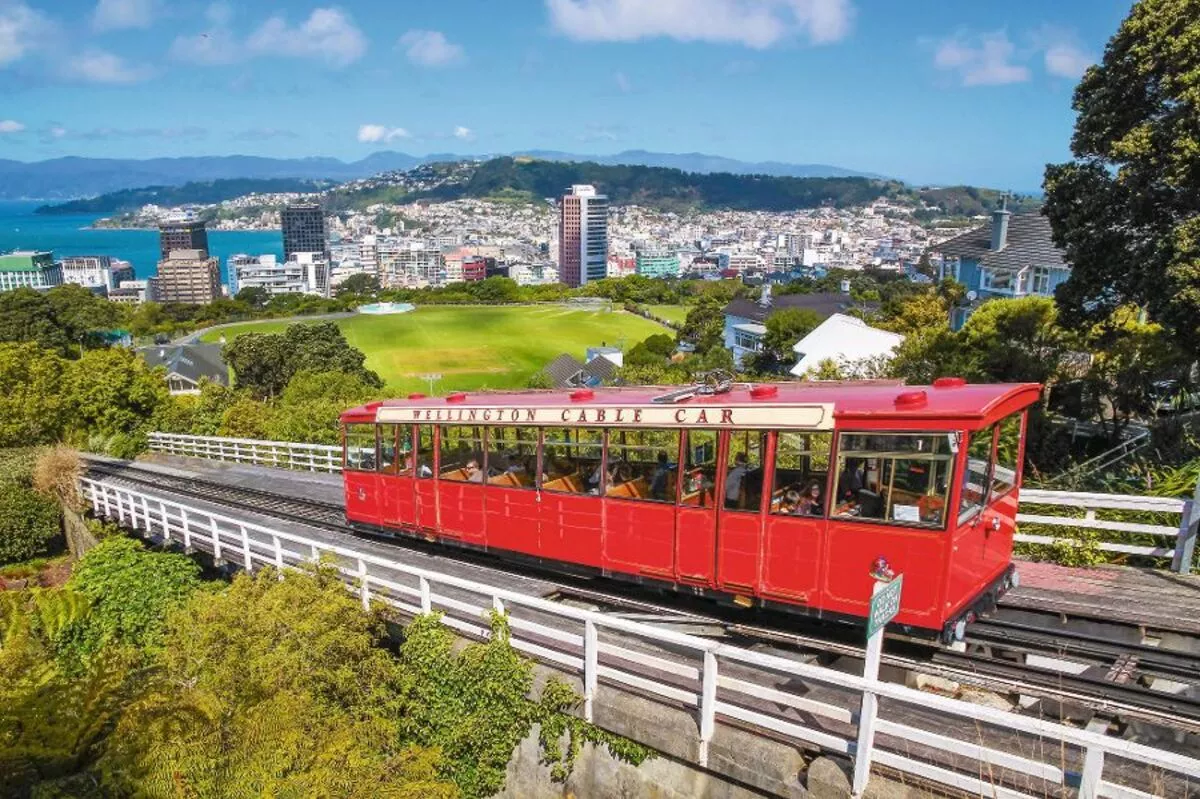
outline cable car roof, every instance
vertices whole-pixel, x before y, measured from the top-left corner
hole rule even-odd
[[[347,410],[341,417],[343,422],[518,424],[560,426],[675,426],[831,429],[834,420],[877,419],[932,419],[988,423],[1036,403],[1043,388],[1038,384],[968,384],[957,378],[943,378],[928,386],[908,386],[887,382],[801,382],[734,384],[728,391],[706,394],[697,386],[595,388],[591,389],[457,392],[435,398],[416,393],[404,398],[371,403]]]

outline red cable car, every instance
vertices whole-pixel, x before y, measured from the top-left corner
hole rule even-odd
[[[905,588],[896,624],[949,641],[1017,581],[1011,559],[1027,408],[1040,398],[1039,385],[971,385],[950,377],[928,386],[799,383],[662,389],[644,388],[464,394],[373,403],[344,412],[346,513],[351,525],[366,532],[408,534],[507,555],[529,556],[553,567],[652,582],[749,606],[757,604],[819,617],[862,622],[876,578],[904,572]]]

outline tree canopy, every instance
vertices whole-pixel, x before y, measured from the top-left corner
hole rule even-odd
[[[239,336],[223,348],[224,358],[234,372],[237,384],[266,398],[279,395],[299,371],[340,372],[355,376],[371,387],[381,388],[384,384],[377,374],[364,366],[365,354],[349,345],[338,326],[333,321],[313,324],[293,324],[283,334],[265,333],[247,333]]]

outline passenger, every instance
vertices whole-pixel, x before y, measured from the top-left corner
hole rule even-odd
[[[748,460],[745,452],[739,452],[735,457],[735,466],[726,474],[725,493],[726,508],[735,509],[739,507],[742,496],[743,484],[748,472]]]
[[[457,463],[465,465],[472,459],[472,453],[470,445],[464,440],[459,440],[453,456],[453,463]],[[444,471],[447,466],[443,466]]]
[[[593,494],[599,494],[602,475],[603,471],[601,462],[597,461],[594,468],[589,474],[586,481],[588,493]]]
[[[480,469],[476,460],[472,459],[467,462],[465,469],[467,476],[467,481],[475,483],[484,483],[484,472]]]
[[[843,501],[853,501],[857,499],[858,493],[864,486],[863,474],[860,466],[852,459],[847,459],[842,473],[839,477],[838,488],[838,497]]]
[[[780,502],[778,509],[778,513],[789,515],[797,515],[802,512],[800,509],[802,498],[800,492],[794,489],[788,489],[784,494]]]
[[[651,498],[662,501],[667,500],[669,477],[673,470],[669,462],[669,457],[667,451],[659,451],[657,458],[657,464],[650,483],[650,490]]]
[[[799,502],[798,513],[806,515],[814,515],[818,516],[822,515],[823,510],[821,498],[821,487],[819,481],[811,480]]]

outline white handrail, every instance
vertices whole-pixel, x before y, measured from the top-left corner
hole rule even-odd
[[[1065,786],[1073,766],[1080,768],[1079,797],[1130,796],[1132,787],[1104,781],[1105,756],[1131,759],[1177,775],[1200,779],[1200,760],[1036,718],[1031,718],[700,638],[416,567],[349,547],[275,529],[121,485],[81,477],[81,490],[95,514],[191,548],[202,545],[219,560],[236,552],[241,568],[292,567],[329,554],[347,583],[368,607],[373,598],[411,615],[443,610],[442,623],[473,637],[489,634],[483,618],[493,608],[509,614],[512,646],[580,677],[584,686],[584,715],[590,722],[599,679],[643,693],[652,701],[682,703],[699,711],[698,762],[706,767],[708,748],[718,717],[736,720],[742,726],[852,755],[867,753],[888,768],[983,795],[1033,797],[1049,793],[1039,789],[1024,794],[982,777],[1006,766],[1052,785]],[[857,732],[837,707],[807,699],[807,687],[795,688],[798,680],[821,683],[860,696],[868,692],[908,707],[934,711],[970,722],[968,737],[959,740],[914,726],[914,718],[898,718],[893,704],[883,706],[880,729],[905,746],[875,742],[873,734],[856,743]],[[998,748],[986,745],[982,724],[1002,733],[1020,732],[1053,743],[1027,749],[1057,753],[1059,762],[1015,757],[1003,741]],[[938,764],[908,756],[915,745],[948,754]],[[681,663],[663,680],[664,659],[680,655],[693,661]],[[788,707],[835,721],[833,726],[809,722]],[[655,645],[656,656],[630,646],[629,638]],[[524,615],[529,612],[558,620],[555,627]],[[723,673],[731,663],[740,665],[737,679]],[[563,624],[579,626],[577,632],[561,629]]]
[[[282,468],[336,473],[342,471],[342,450],[341,446],[280,441],[152,432],[147,436],[150,450],[171,454]]]

